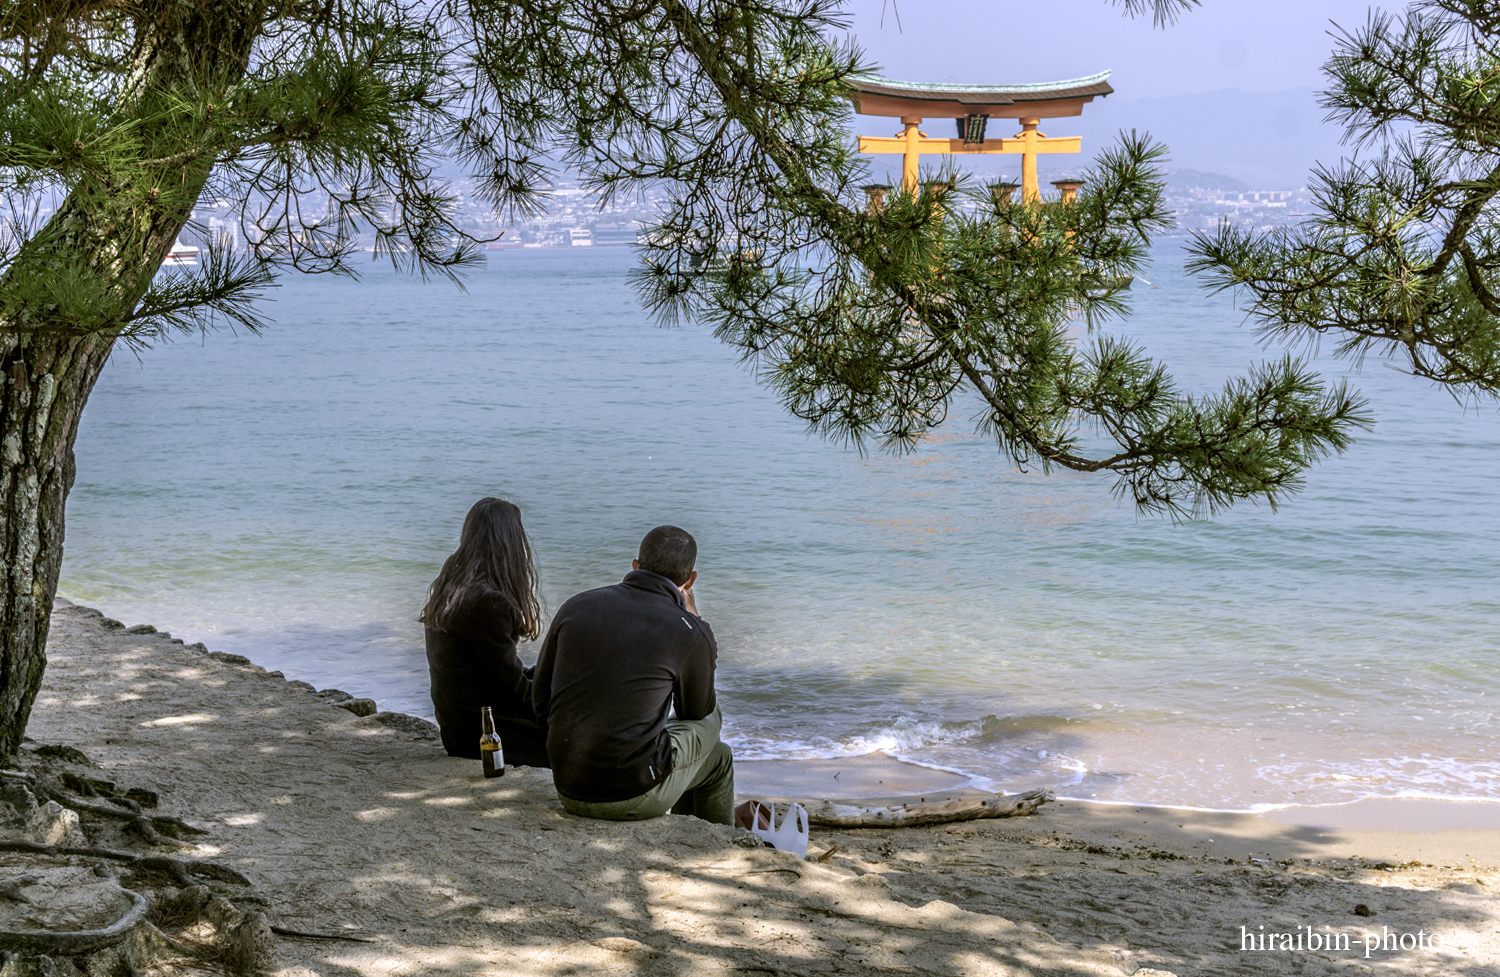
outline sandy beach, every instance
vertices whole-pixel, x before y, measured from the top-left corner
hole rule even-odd
[[[430,726],[405,716],[355,716],[312,688],[238,658],[184,645],[160,633],[131,633],[91,610],[60,605],[54,616],[47,675],[28,730],[32,743],[74,746],[98,766],[77,771],[160,793],[162,811],[206,830],[175,853],[230,864],[251,880],[274,921],[285,928],[358,937],[368,943],[280,937],[280,972],[287,975],[837,974],[1066,975],[1315,974],[1500,975],[1500,805],[1389,800],[1250,815],[1060,801],[1029,817],[910,829],[813,829],[812,854],[838,849],[821,863],[746,844],[745,833],[673,815],[636,825],[589,821],[562,812],[547,771],[513,767],[502,780],[485,781],[475,763],[445,757]],[[737,773],[740,794],[879,795],[944,789],[944,775],[875,757],[813,764],[744,763]]]

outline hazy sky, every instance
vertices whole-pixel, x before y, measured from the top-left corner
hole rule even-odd
[[[1206,0],[1172,27],[1153,29],[1150,18],[1130,19],[1105,0],[850,0],[854,32],[871,59],[880,64],[886,76],[905,80],[982,84],[1061,80],[1113,69],[1111,81],[1120,100],[1237,88],[1248,91],[1276,91],[1305,86],[1322,87],[1320,68],[1332,49],[1330,20],[1351,28],[1363,24],[1372,5],[1364,0]],[[1405,5],[1386,4],[1386,9],[1400,11]]]

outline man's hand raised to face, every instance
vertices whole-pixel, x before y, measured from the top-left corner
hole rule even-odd
[[[691,571],[686,582],[677,586],[683,595],[686,609],[697,617],[698,614],[693,588],[698,575],[695,571]],[[639,559],[637,559],[632,561],[632,570],[638,570],[642,569]]]

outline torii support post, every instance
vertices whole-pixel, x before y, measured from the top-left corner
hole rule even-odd
[[[919,159],[921,154],[1022,154],[1022,200],[1029,203],[1038,202],[1040,198],[1037,158],[1038,154],[1081,153],[1081,137],[1050,138],[1038,131],[1039,118],[1022,119],[1022,131],[1010,139],[987,139],[977,143],[968,143],[961,139],[937,139],[924,136],[918,129],[922,119],[903,117],[903,134],[894,138],[859,137],[859,151],[867,153],[901,153],[903,157],[902,191],[910,194],[917,188]]]
[[[912,193],[918,183],[918,165],[923,134],[918,129],[923,120],[919,117],[904,117],[900,120],[903,124],[903,156],[902,189],[905,193]],[[863,138],[860,145],[863,152]]]

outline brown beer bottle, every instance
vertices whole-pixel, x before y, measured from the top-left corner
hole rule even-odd
[[[482,733],[479,744],[481,753],[483,773],[486,778],[502,777],[505,771],[502,742],[496,731],[491,707],[482,707],[481,719],[482,725]]]

